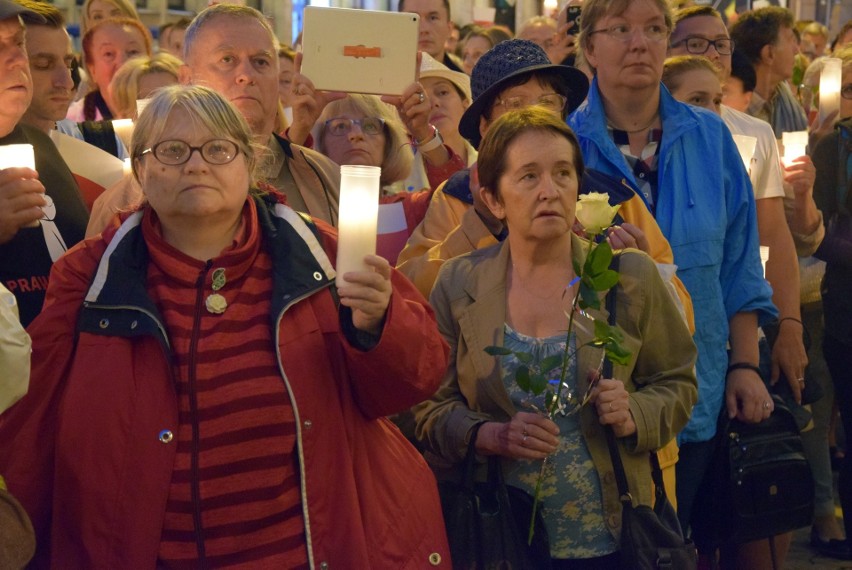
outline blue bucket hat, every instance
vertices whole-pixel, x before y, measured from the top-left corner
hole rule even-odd
[[[471,89],[474,100],[461,117],[459,131],[474,147],[478,147],[481,137],[479,130],[480,118],[493,99],[504,87],[507,82],[518,75],[544,70],[561,76],[570,87],[569,92],[560,94],[567,97],[567,109],[569,113],[578,107],[586,97],[590,85],[584,73],[573,67],[552,64],[547,55],[541,47],[529,40],[513,39],[499,43],[481,57],[472,70],[471,81]]]

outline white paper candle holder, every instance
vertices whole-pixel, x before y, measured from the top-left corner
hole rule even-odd
[[[794,164],[793,160],[805,155],[808,142],[808,131],[795,131],[793,132],[784,132],[782,138],[784,150],[783,161],[786,166]]]
[[[842,60],[838,58],[825,58],[820,76],[819,93],[819,119],[821,125],[832,112],[839,112],[840,107],[842,70]],[[835,121],[840,117],[835,116]]]
[[[0,146],[0,169],[15,167],[25,167],[35,170],[34,152],[32,144],[11,144]]]
[[[363,271],[368,269],[363,260],[366,255],[375,254],[376,248],[377,224],[379,199],[381,168],[366,166],[341,166],[341,178],[338,229],[338,246],[336,270],[337,274],[336,283],[338,287],[345,286],[343,276],[346,272]]]

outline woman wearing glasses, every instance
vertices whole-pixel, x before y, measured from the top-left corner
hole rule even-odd
[[[595,75],[587,100],[568,119],[577,133],[587,165],[627,181],[644,202],[671,245],[678,276],[692,295],[698,352],[697,371],[700,395],[689,422],[680,435],[681,449],[677,472],[677,503],[682,525],[686,528],[692,515],[692,504],[709,461],[718,417],[723,408],[745,421],[758,422],[771,415],[773,404],[758,371],[757,324],[776,316],[760,263],[754,198],[748,177],[730,134],[718,116],[675,101],[660,82],[672,23],[670,8],[665,0],[588,0],[584,2],[578,42]]]
[[[411,233],[423,219],[433,191],[428,188],[405,188],[404,182],[411,172],[415,157],[409,148],[410,142],[406,130],[395,109],[375,95],[349,94],[344,98],[327,104],[315,126],[313,133],[316,149],[340,165],[359,165],[380,167],[382,189],[379,213],[379,233],[376,253],[395,265],[399,254]],[[424,107],[422,121],[428,117],[428,107]]]
[[[372,270],[346,274],[347,285],[334,289],[335,234],[325,223],[308,221],[283,204],[282,195],[261,193],[251,182],[255,156],[246,120],[222,96],[207,88],[172,86],[157,93],[138,119],[131,144],[133,168],[147,203],[55,264],[45,309],[29,330],[33,338],[32,390],[0,419],[0,471],[31,517],[38,537],[37,565],[102,568],[213,567],[423,568],[449,560],[436,487],[427,465],[385,417],[428,397],[438,386],[448,355],[429,308],[410,283],[375,255],[364,259]]]
[[[591,338],[593,322],[577,314],[574,336],[566,343],[565,329],[575,286],[572,262],[582,264],[589,244],[572,233],[579,185],[585,169],[576,137],[558,116],[536,106],[504,114],[490,126],[480,147],[478,164],[481,200],[508,228],[508,237],[501,243],[449,260],[443,265],[430,298],[441,331],[451,347],[451,364],[435,397],[416,407],[417,435],[439,463],[461,462],[473,436],[478,455],[501,455],[507,483],[533,494],[542,459],[549,457],[542,492],[542,510],[555,569],[619,569],[620,503],[603,428],[610,425],[619,439],[627,475],[638,503],[650,505],[652,488],[648,451],[662,447],[685,425],[697,394],[694,372],[695,350],[688,330],[650,257],[634,249],[620,254],[620,283],[610,294],[616,295],[616,318],[632,356],[629,365],[614,367],[614,378],[601,379],[588,398],[577,396],[566,399],[566,412],[551,422],[538,411],[545,408],[545,396],[532,396],[518,386],[514,374],[522,363],[514,357],[489,356],[484,349],[493,344],[532,354],[536,362],[583,346]],[[601,357],[600,350],[585,346],[572,361],[566,379],[574,394],[587,393]]]

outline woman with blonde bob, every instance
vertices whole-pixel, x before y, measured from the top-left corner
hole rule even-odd
[[[554,569],[621,568],[619,549],[621,505],[604,433],[605,425],[613,428],[636,503],[651,504],[651,474],[648,453],[667,444],[686,423],[698,393],[693,368],[696,352],[686,327],[651,258],[636,249],[620,252],[620,281],[608,294],[616,297],[615,317],[624,334],[626,348],[632,352],[629,365],[613,367],[613,378],[600,378],[587,402],[565,400],[566,410],[552,421],[536,410],[545,410],[545,395],[534,396],[519,388],[514,373],[523,364],[515,357],[488,356],[484,348],[494,344],[533,355],[536,362],[580,348],[565,375],[569,394],[585,394],[597,372],[601,349],[588,346],[595,324],[580,313],[570,340],[566,340],[567,317],[577,286],[572,266],[583,265],[589,243],[572,233],[580,183],[584,173],[583,159],[575,134],[553,113],[536,106],[502,115],[489,128],[479,149],[478,167],[481,197],[493,215],[507,224],[508,237],[500,243],[445,262],[430,297],[440,329],[451,348],[450,366],[439,391],[428,401],[415,407],[418,439],[444,462],[462,462],[472,437],[478,455],[500,455],[507,483],[533,494],[543,458],[549,458],[541,491],[541,510],[548,533]]]
[[[424,568],[449,557],[436,485],[426,463],[386,417],[428,397],[438,386],[449,353],[427,304],[409,281],[377,256],[365,256],[366,271],[346,272],[343,285],[335,287],[336,232],[324,222],[309,220],[288,207],[282,194],[260,191],[251,178],[255,157],[250,129],[241,114],[220,94],[203,86],[169,86],[159,91],[139,116],[131,144],[133,172],[146,198],[141,208],[116,218],[112,226],[64,256],[54,266],[45,309],[29,328],[33,341],[33,390],[0,418],[0,471],[33,520],[38,545],[34,566],[145,568],[185,566]]]
[[[178,83],[181,60],[166,52],[161,52],[151,56],[143,56],[130,59],[121,66],[112,78],[109,89],[115,110],[114,118],[121,119],[135,119],[137,114],[137,100],[147,98],[156,90],[162,87]]]
[[[329,103],[323,110],[313,130],[317,150],[339,164],[381,167],[382,194],[380,198],[379,227],[395,227],[398,231],[378,235],[377,253],[395,266],[399,254],[411,233],[423,219],[433,192],[431,189],[407,189],[404,182],[411,172],[414,161],[414,155],[410,148],[411,142],[395,108],[381,101],[376,95],[350,94],[345,98]]]

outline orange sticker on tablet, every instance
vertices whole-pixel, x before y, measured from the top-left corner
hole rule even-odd
[[[363,45],[351,46],[344,46],[343,51],[344,56],[359,58],[369,58],[367,57],[377,58],[381,58],[381,47],[375,47],[369,48]]]

